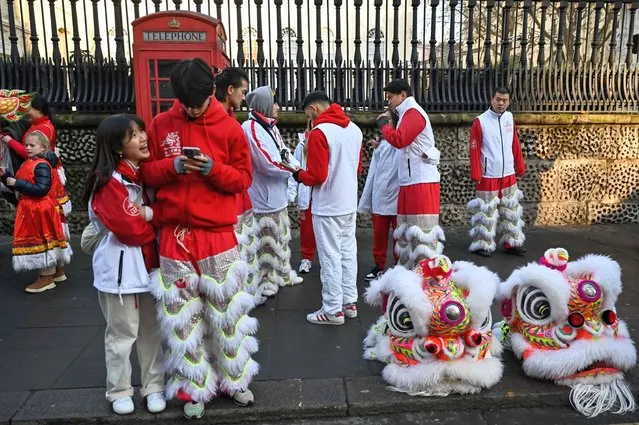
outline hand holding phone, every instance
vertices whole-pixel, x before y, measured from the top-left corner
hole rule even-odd
[[[201,155],[201,150],[197,147],[182,147],[182,155],[186,156],[188,158],[192,159],[196,157]]]

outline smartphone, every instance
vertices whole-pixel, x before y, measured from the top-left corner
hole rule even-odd
[[[183,147],[182,150],[182,155],[183,155],[189,158],[193,158],[202,154],[198,147]]]

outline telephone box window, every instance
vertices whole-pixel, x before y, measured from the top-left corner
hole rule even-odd
[[[149,85],[150,99],[152,102],[152,111],[153,115],[170,109],[173,103],[172,99],[174,98],[170,85],[170,77],[172,69],[179,61],[177,60],[161,60],[149,59]]]

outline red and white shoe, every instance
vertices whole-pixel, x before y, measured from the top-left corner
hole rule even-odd
[[[343,305],[343,311],[346,318],[356,318],[358,314],[357,309],[357,305],[354,303],[351,303]]]
[[[345,321],[345,317],[344,312],[341,311],[335,314],[328,314],[321,309],[316,312],[307,315],[307,321],[315,324],[330,325],[343,325]]]

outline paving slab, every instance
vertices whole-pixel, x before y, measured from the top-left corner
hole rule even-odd
[[[9,392],[0,392],[0,425],[9,424],[10,420],[27,400],[31,394],[29,391],[13,391]]]
[[[207,406],[205,419],[197,423],[243,423],[269,420],[314,417],[325,417],[346,416],[347,410],[343,381],[339,379],[319,379],[315,380],[291,380],[255,382],[252,389],[260,403],[248,408],[239,408],[227,399],[217,400]],[[171,424],[183,421],[181,408],[171,402],[166,411],[155,415],[149,414],[142,405],[139,396],[136,400],[136,413],[126,416],[119,416],[112,413],[109,404],[104,397],[104,388],[87,389],[49,390],[35,392],[14,417],[11,423],[25,425],[46,423],[51,424],[62,423],[70,425],[92,423],[108,424],[129,423],[144,423]]]

